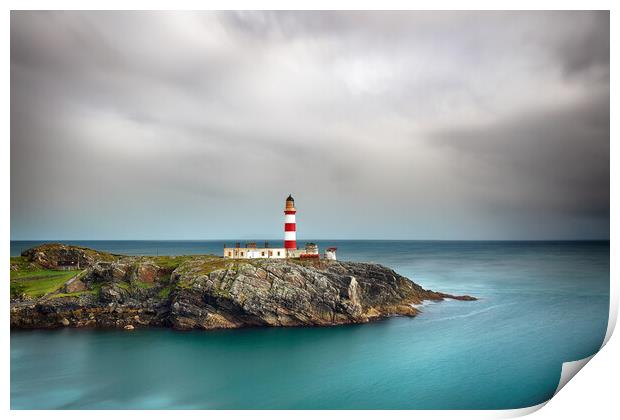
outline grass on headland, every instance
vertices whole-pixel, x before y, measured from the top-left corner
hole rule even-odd
[[[16,271],[30,271],[38,268],[37,266],[29,261],[25,257],[19,256],[10,257],[11,272]]]
[[[169,285],[165,287],[158,292],[158,297],[165,299],[167,299],[169,296],[172,290],[172,286],[170,285]]]
[[[149,283],[137,280],[133,280],[135,281],[132,281],[132,285],[136,288],[141,289],[148,289],[155,286],[155,283]]]
[[[50,298],[72,297],[87,295],[94,295],[98,294],[98,290],[86,290],[84,291],[68,293],[57,293],[50,296]]]
[[[152,257],[153,262],[158,266],[167,270],[171,272],[175,269],[180,265],[189,259],[196,256],[158,256],[156,257]]]
[[[11,287],[12,291],[17,294],[22,293],[30,297],[37,298],[57,290],[63,286],[65,282],[81,272],[77,270],[50,270],[38,269],[29,271],[11,271],[10,275]]]
[[[53,299],[57,298],[68,297],[77,297],[87,295],[97,295],[99,294],[101,289],[101,285],[95,285],[92,290],[87,290],[75,292],[67,293],[56,293],[49,295],[49,298]]]
[[[31,298],[38,298],[50,293],[52,298],[98,293],[92,290],[70,293],[61,293],[59,289],[70,279],[84,271],[74,270],[59,270],[45,269],[21,257],[11,257],[11,269],[10,273],[11,287],[11,296],[16,297],[24,295]],[[197,263],[188,265],[188,269],[201,274],[207,274],[213,271],[226,268],[236,269],[238,264],[245,261],[226,260],[218,256],[210,255],[188,255],[184,256],[170,256],[142,257],[151,261],[162,269],[153,283],[149,283],[134,279],[131,283],[125,282],[118,283],[120,287],[128,291],[132,289],[148,289],[158,286],[164,286],[157,294],[164,299],[169,295],[173,287],[170,283],[170,276],[172,272],[187,262],[196,259]]]

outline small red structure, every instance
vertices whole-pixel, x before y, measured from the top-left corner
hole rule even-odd
[[[317,261],[320,257],[321,256],[317,253],[318,254],[300,254],[299,258],[302,259],[317,259]]]

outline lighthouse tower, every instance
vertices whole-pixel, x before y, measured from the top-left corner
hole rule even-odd
[[[285,234],[284,247],[288,253],[290,251],[294,251],[297,249],[296,240],[296,223],[295,219],[296,211],[294,204],[294,200],[290,194],[287,199],[284,212],[285,216]]]

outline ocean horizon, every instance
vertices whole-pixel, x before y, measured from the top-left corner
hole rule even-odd
[[[260,248],[266,240],[270,246],[283,244],[283,238],[251,239],[236,239],[93,239],[44,239],[10,240],[10,256],[19,256],[23,250],[47,243],[61,243],[69,245],[83,246],[107,252],[131,255],[182,255],[178,252],[188,251],[188,255],[196,255],[202,253],[200,245],[203,245],[208,254],[221,254],[224,244],[255,242]],[[597,242],[609,242],[609,239],[479,239],[347,239],[333,239],[301,238],[297,240],[299,247],[308,242],[316,243],[322,247],[357,242],[394,242],[433,243],[437,242],[452,243],[563,243],[574,242],[578,243]],[[165,254],[166,250],[170,250],[171,254]],[[136,254],[128,254],[132,251]],[[184,248],[183,244],[189,245]]]

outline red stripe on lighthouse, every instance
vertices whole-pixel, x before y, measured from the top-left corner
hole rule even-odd
[[[285,232],[294,231],[296,231],[296,223],[285,223]]]
[[[285,210],[284,213],[287,214],[294,214],[292,215],[296,214],[296,210]]]
[[[285,241],[284,244],[286,249],[296,249],[296,241],[292,241],[292,240],[290,241]]]

